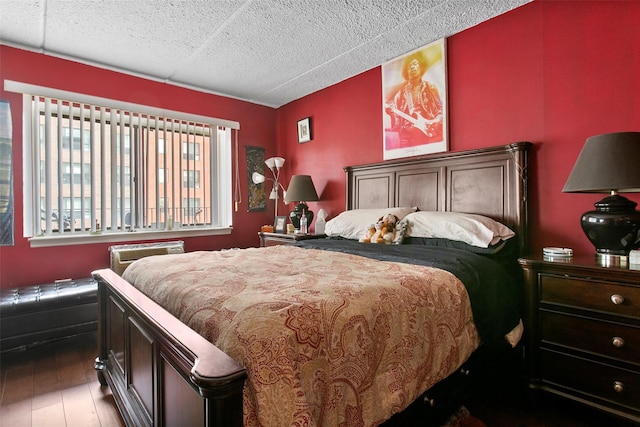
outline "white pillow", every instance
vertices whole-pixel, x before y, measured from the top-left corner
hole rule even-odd
[[[397,216],[399,220],[403,219],[406,215],[417,210],[417,207],[398,207],[396,208],[355,209],[344,211],[337,216],[327,222],[325,226],[325,235],[333,237],[339,236],[348,239],[359,240],[364,234],[368,226],[376,223],[379,218],[387,214],[392,214]]]
[[[407,215],[405,219],[408,223],[406,237],[442,238],[464,242],[471,245],[485,248],[502,240],[506,240],[514,236],[514,232],[504,225],[492,219],[482,215],[453,212],[431,211],[419,211]]]

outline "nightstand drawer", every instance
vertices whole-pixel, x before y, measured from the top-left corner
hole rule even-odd
[[[597,354],[640,365],[640,328],[616,323],[546,311],[542,310],[540,314],[541,326],[541,341]]]
[[[563,386],[619,404],[637,408],[640,401],[640,373],[593,362],[542,349],[541,354],[543,370],[542,376],[543,380]]]
[[[622,315],[640,319],[640,288],[593,280],[545,274],[540,274],[540,302],[545,303],[558,304],[606,312],[616,315]]]
[[[264,241],[264,245],[265,247],[281,245],[290,245],[295,242],[288,240],[282,240],[268,239]]]

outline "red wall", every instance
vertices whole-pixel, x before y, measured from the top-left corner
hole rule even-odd
[[[578,253],[593,253],[593,248],[580,229],[579,216],[603,196],[560,192],[586,138],[599,133],[640,129],[640,36],[636,27],[640,19],[640,1],[546,1],[538,0],[447,39],[450,151],[456,151],[526,140],[536,143],[530,173],[530,208],[532,250],[539,253],[542,246],[568,246]],[[121,100],[240,121],[240,159],[246,145],[266,147],[266,156],[281,155],[286,158],[283,183],[294,173],[311,174],[322,201],[309,204],[314,212],[323,207],[332,216],[345,208],[345,181],[342,166],[382,161],[381,71],[380,66],[275,110],[232,99],[192,91],[11,48],[0,46],[0,77]],[[15,204],[16,246],[0,248],[0,287],[6,287],[44,282],[65,277],[86,277],[93,269],[108,266],[108,244],[32,249],[21,236],[22,186],[21,119],[14,113],[21,110],[21,97],[1,91],[1,98],[10,100],[14,114]],[[273,211],[249,214],[243,206],[234,216],[235,229],[231,235],[185,239],[187,250],[256,246],[259,226],[272,221]],[[313,141],[297,144],[296,121],[305,117],[312,117]],[[242,188],[246,203],[246,171],[241,161],[240,172]],[[637,193],[628,197],[640,203]],[[293,207],[282,205],[281,212]]]
[[[240,170],[241,184],[244,202],[233,216],[234,228],[231,235],[203,237],[184,238],[186,251],[240,247],[257,246],[258,240],[256,233],[262,224],[273,221],[273,212],[247,213],[246,201],[247,175],[244,159],[245,145],[265,147],[265,156],[271,156],[279,153],[274,152],[276,128],[276,113],[274,109],[232,99],[181,88],[27,51],[0,45],[0,80],[2,80],[1,99],[10,101],[12,112],[13,132],[14,199],[15,247],[0,247],[0,288],[50,282],[57,279],[88,277],[93,270],[109,266],[108,244],[89,244],[73,246],[38,248],[30,248],[29,243],[22,235],[23,222],[22,217],[23,202],[22,197],[22,95],[4,91],[4,79],[12,80],[168,109],[238,121],[241,127],[239,135]]]
[[[532,251],[539,253],[544,246],[572,247],[576,253],[594,254],[594,249],[580,228],[579,217],[605,195],[561,193],[562,188],[587,137],[602,133],[633,130],[640,131],[640,74],[640,1],[535,1],[447,39],[450,151],[456,151],[526,140],[536,143],[532,158],[529,193]],[[278,110],[278,142],[292,163],[292,173],[311,174],[322,199],[309,205],[313,211],[323,207],[332,216],[344,208],[345,186],[343,166],[382,161],[381,71],[378,67],[362,74],[284,106]],[[295,121],[308,116],[313,120],[313,141],[303,144],[296,144]],[[640,202],[639,194],[630,194],[629,199]]]

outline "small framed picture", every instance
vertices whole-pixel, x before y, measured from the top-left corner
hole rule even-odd
[[[286,221],[287,217],[285,216],[276,216],[275,219],[274,225],[274,229],[275,233],[286,233]]]
[[[302,119],[297,122],[298,136],[298,143],[304,143],[309,141],[312,139],[311,130],[311,117],[306,118]]]

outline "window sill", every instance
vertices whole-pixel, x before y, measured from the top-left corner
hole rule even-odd
[[[200,236],[223,235],[227,235],[231,233],[233,227],[222,227],[220,228],[203,228],[176,230],[144,231],[136,231],[116,233],[100,233],[88,235],[81,235],[68,233],[62,236],[40,236],[29,238],[31,248],[42,247],[65,246],[75,245],[111,242],[115,243],[120,242],[132,242],[146,240],[194,237]]]

